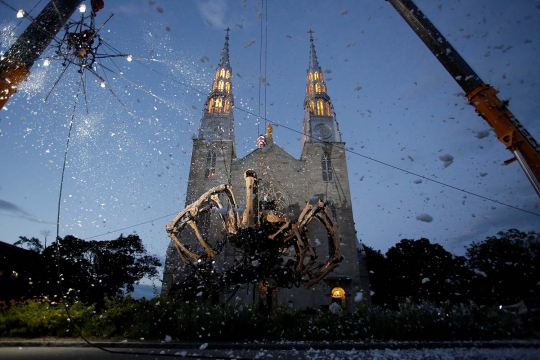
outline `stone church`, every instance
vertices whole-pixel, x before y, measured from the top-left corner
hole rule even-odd
[[[303,287],[277,288],[272,295],[272,303],[298,308],[315,308],[326,307],[335,302],[348,312],[353,312],[357,300],[369,301],[370,294],[369,283],[362,246],[356,236],[349,184],[345,147],[340,133],[336,116],[316,54],[314,40],[311,33],[304,105],[303,133],[301,158],[297,160],[274,142],[271,124],[267,128],[266,136],[260,139],[259,147],[242,158],[236,157],[234,129],[232,71],[229,60],[229,36],[227,32],[220,62],[217,68],[211,91],[206,100],[197,136],[193,137],[193,147],[186,199],[186,206],[192,203],[208,190],[221,184],[233,185],[236,200],[240,206],[245,206],[245,171],[251,169],[256,172],[260,180],[258,192],[272,198],[278,209],[291,220],[297,219],[309,200],[317,198],[328,203],[337,222],[341,243],[343,259],[339,265],[321,281],[309,289]],[[181,280],[184,267],[172,240],[168,248],[163,279],[162,293],[167,294],[174,283]],[[258,285],[249,284],[234,293],[234,298],[247,303],[268,300]],[[308,229],[310,240],[315,248],[319,258],[328,257],[328,246],[324,227]],[[221,236],[222,224],[213,221],[210,226],[216,227],[215,236]],[[219,301],[226,301],[230,298],[222,294]],[[227,257],[228,247],[223,252]]]

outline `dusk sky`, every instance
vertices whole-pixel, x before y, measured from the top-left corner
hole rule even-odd
[[[260,114],[274,124],[274,141],[298,159],[301,149],[301,129],[309,48],[308,30],[312,29],[317,53],[346,147],[356,229],[363,243],[384,252],[402,239],[427,238],[462,256],[465,245],[510,228],[540,231],[540,201],[517,163],[504,167],[503,162],[512,156],[464,98],[462,90],[387,1],[225,1],[108,0],[95,19],[99,26],[114,12],[113,16],[100,31],[107,53],[132,54],[132,63],[123,57],[98,61],[97,72],[106,75],[107,88],[100,87],[101,80],[87,73],[87,111],[83,94],[78,97],[61,201],[60,236],[73,235],[83,239],[115,239],[121,234],[139,233],[149,252],[163,259],[169,240],[164,227],[184,206],[193,135],[197,130],[203,107],[224,44],[225,28],[230,27],[230,58],[233,71],[237,156],[241,158],[256,148],[256,139],[265,123],[252,114]],[[54,240],[64,151],[81,75],[70,66],[51,92],[64,68],[59,60],[44,66],[44,59],[55,54],[51,47],[35,64],[28,79],[0,113],[0,240],[12,244],[21,235],[43,239],[42,230],[51,231],[48,241]],[[510,99],[509,108],[531,134],[540,141],[540,0],[415,0],[417,4],[484,81],[499,90],[501,99]],[[0,54],[4,53],[30,22],[0,3]],[[4,0],[35,17],[48,1]],[[234,184],[241,195],[244,184]],[[258,107],[259,89],[262,103]]]

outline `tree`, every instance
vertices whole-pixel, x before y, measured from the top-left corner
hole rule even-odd
[[[475,290],[475,300],[482,304],[489,305],[508,304],[515,303],[522,299],[540,296],[540,247],[540,234],[533,231],[527,233],[514,229],[510,229],[505,232],[500,232],[496,236],[488,237],[483,241],[478,243],[474,242],[466,248],[467,264],[477,274],[473,286]]]
[[[47,263],[47,275],[49,279],[55,279],[62,278],[60,284],[66,294],[76,297],[85,302],[99,303],[103,301],[104,296],[113,296],[123,289],[129,292],[134,291],[134,284],[144,277],[154,278],[158,273],[156,267],[162,266],[159,259],[153,256],[148,255],[141,239],[136,234],[125,237],[121,234],[118,239],[109,241],[86,241],[70,235],[58,240],[58,246],[54,245],[47,248],[43,254]],[[49,293],[59,288],[46,287],[45,292]]]
[[[28,250],[34,251],[35,252],[40,253],[42,252],[44,248],[41,242],[38,238],[33,237],[29,239],[25,236],[19,236],[19,240],[14,243],[13,245],[22,247],[26,246]]]
[[[387,285],[391,293],[389,297],[395,299],[394,305],[409,298],[416,302],[425,301],[437,303],[448,301],[455,303],[464,302],[468,300],[467,288],[470,275],[465,265],[465,258],[451,254],[438,244],[432,244],[428,239],[423,238],[416,240],[404,239],[387,251],[386,258],[389,278]]]
[[[378,250],[376,250],[364,244],[363,246],[366,254],[366,264],[369,275],[369,279],[371,292],[371,300],[373,304],[384,305],[393,302],[391,292],[388,286],[388,282],[390,275],[388,271],[388,264],[385,256]]]

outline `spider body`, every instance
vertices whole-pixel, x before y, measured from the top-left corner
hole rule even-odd
[[[318,198],[309,200],[297,219],[289,220],[285,214],[277,210],[273,201],[266,196],[259,199],[258,188],[261,181],[253,170],[247,170],[244,175],[246,183],[246,205],[244,209],[239,208],[235,199],[232,186],[223,184],[209,190],[179,213],[167,227],[168,235],[172,240],[184,265],[193,269],[196,275],[217,290],[244,283],[264,282],[279,287],[303,286],[309,288],[317,283],[337,267],[342,260],[339,235],[335,220],[328,206]],[[329,253],[325,262],[319,262],[314,246],[308,236],[308,226],[315,218],[326,228]],[[220,216],[223,232],[218,236],[209,236],[207,215],[214,212]],[[228,243],[233,259],[225,260],[217,260],[217,256],[225,250]],[[293,252],[293,256],[288,255]]]

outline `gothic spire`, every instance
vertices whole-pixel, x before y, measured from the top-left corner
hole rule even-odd
[[[221,53],[221,60],[216,69],[215,78],[213,82],[212,91],[209,95],[205,106],[205,110],[207,113],[228,114],[231,110],[234,104],[234,100],[232,92],[231,74],[232,72],[229,59],[229,29],[227,27],[224,47]]]
[[[305,116],[304,121],[303,138],[303,142],[325,141],[326,142],[341,142],[341,138],[335,117],[334,108],[327,92],[326,85],[321,68],[318,62],[316,54],[313,35],[313,31],[309,29],[310,39],[310,46],[309,61],[306,79],[306,93],[304,103]]]
[[[309,61],[309,65],[308,72],[320,71],[321,69],[318,63],[318,62],[315,49],[313,35],[314,31],[310,30],[308,32],[310,35],[310,48]]]
[[[234,139],[234,120],[233,115],[234,97],[232,91],[232,70],[229,59],[229,28],[226,29],[225,43],[221,54],[221,58],[216,70],[212,86],[212,90],[206,100],[199,130],[199,138],[212,139]]]
[[[224,47],[221,53],[221,60],[218,66],[218,68],[226,68],[230,69],[229,54],[229,34],[230,28],[227,28],[226,30],[225,28],[226,34]]]

